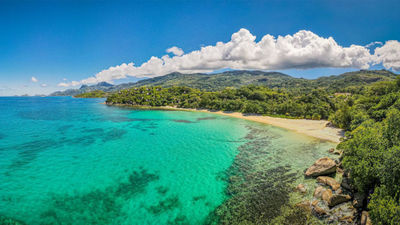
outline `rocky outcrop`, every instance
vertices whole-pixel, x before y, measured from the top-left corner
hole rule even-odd
[[[336,172],[336,165],[335,161],[328,157],[324,157],[319,159],[310,167],[306,170],[305,175],[309,177],[316,177],[318,176],[331,174]]]
[[[338,190],[340,187],[340,183],[338,182],[334,179],[330,177],[324,176],[319,176],[318,178],[317,176],[317,181],[320,183],[330,186],[334,191]]]

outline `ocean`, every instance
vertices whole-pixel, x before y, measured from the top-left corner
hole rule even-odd
[[[272,126],[224,116],[200,112],[141,110],[103,105],[104,99],[82,99],[67,97],[0,97],[0,215],[30,224],[139,224],[223,224],[255,219],[261,215],[272,221],[282,214],[281,209],[293,201],[292,189],[299,183],[313,184],[303,178],[303,171],[317,159],[326,155],[328,149],[336,145]]]

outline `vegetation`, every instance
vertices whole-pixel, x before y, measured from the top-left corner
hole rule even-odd
[[[105,92],[100,90],[95,90],[95,91],[79,94],[74,96],[74,97],[79,98],[104,98],[108,96],[108,93]]]
[[[207,91],[186,87],[176,87],[164,88],[159,86],[151,87],[140,87],[122,90],[107,97],[107,104],[120,104],[154,106],[174,106],[184,108],[202,108],[214,110],[236,111],[246,113],[256,113],[277,116],[314,119],[329,119],[333,124],[346,130],[346,139],[337,147],[344,150],[342,163],[349,174],[356,189],[369,195],[368,206],[373,224],[400,224],[400,78],[396,79],[364,84],[358,87],[348,85],[340,90],[347,92],[336,93],[339,88],[319,88],[311,90],[295,89],[290,90],[269,88],[265,86],[248,85],[237,88],[226,88],[220,91]],[[347,82],[345,78],[342,82]]]
[[[211,92],[206,92],[191,88],[185,87],[173,87],[169,88],[155,87],[145,87],[126,89],[110,95],[107,99],[107,103],[114,104],[124,104],[146,106],[174,106],[182,108],[201,108],[214,110],[235,111],[246,113],[254,113],[297,118],[320,119],[322,118],[327,119],[333,109],[334,104],[326,93],[320,90],[315,90],[310,93],[306,93],[299,95],[294,95],[290,93],[281,91],[275,91],[263,86],[248,85],[238,89],[232,88],[227,88],[221,91]]]

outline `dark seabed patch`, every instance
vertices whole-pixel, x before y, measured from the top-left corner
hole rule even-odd
[[[230,197],[212,213],[208,216],[206,224],[269,224],[275,218],[281,215],[281,208],[288,204],[293,183],[297,178],[297,174],[292,172],[290,166],[277,166],[271,169],[271,163],[266,156],[269,154],[268,146],[270,143],[270,136],[263,129],[249,128],[250,132],[245,138],[249,141],[238,148],[239,152],[233,163],[224,176],[218,175],[219,179],[224,178],[229,183],[225,193]]]
[[[125,221],[117,221],[126,214],[123,211],[123,206],[126,201],[133,198],[137,195],[145,192],[148,184],[159,179],[159,175],[152,173],[140,168],[138,171],[134,171],[129,175],[127,180],[121,182],[102,190],[94,190],[90,192],[71,195],[61,195],[55,194],[51,195],[48,204],[49,208],[40,215],[43,221],[41,224],[64,224],[68,225],[77,224],[120,224]]]
[[[6,136],[5,134],[1,133],[0,134],[0,140],[4,139]]]
[[[126,130],[117,128],[113,128],[109,131],[105,132],[102,138],[103,142],[111,141],[121,139],[127,132]]]
[[[216,117],[203,117],[195,119],[198,121],[207,120],[214,120],[218,118]]]
[[[185,215],[178,214],[175,218],[168,221],[167,224],[168,225],[189,225],[191,224],[188,219]]]
[[[173,122],[182,123],[195,123],[195,122],[187,120],[172,120]]]
[[[12,218],[10,218],[0,215],[0,225],[24,225],[26,224],[21,221],[16,220]]]
[[[61,126],[57,128],[57,132],[63,135],[65,135],[67,131],[74,127],[73,125],[63,125],[65,126]]]
[[[206,200],[206,195],[198,195],[200,196],[195,196],[193,197],[193,201],[194,203],[199,201],[202,200]]]
[[[16,150],[18,151],[17,158],[13,160],[9,167],[11,170],[19,168],[31,162],[36,159],[39,153],[46,150],[51,147],[58,147],[59,143],[51,139],[41,139],[43,140],[32,141],[28,142],[15,146],[9,148],[9,149]]]
[[[159,186],[155,188],[157,189],[156,190],[158,194],[163,195],[164,195],[168,192],[169,188],[164,186]]]
[[[163,200],[162,200],[156,205],[151,206],[147,208],[147,211],[155,215],[157,215],[173,209],[178,208],[181,204],[179,199],[177,195],[173,195],[175,196],[170,196]]]

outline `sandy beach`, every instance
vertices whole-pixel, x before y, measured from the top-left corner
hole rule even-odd
[[[162,108],[170,110],[195,111],[200,112],[204,112],[222,115],[253,121],[271,125],[283,128],[300,133],[313,137],[324,140],[330,141],[335,143],[339,143],[341,138],[344,136],[344,132],[342,129],[326,126],[330,122],[325,120],[294,119],[280,118],[267,116],[257,115],[247,115],[242,113],[236,112],[231,112],[215,111],[194,109],[190,109],[169,107],[160,107]]]

